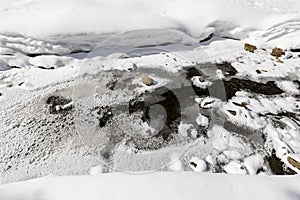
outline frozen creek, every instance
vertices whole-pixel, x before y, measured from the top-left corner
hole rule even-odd
[[[88,174],[93,166],[101,166],[103,172],[111,172],[118,171],[136,173],[159,170],[185,170],[250,174],[294,174],[298,170],[289,164],[288,157],[297,160],[300,152],[299,127],[299,84],[296,73],[285,73],[285,64],[281,64],[277,74],[265,67],[264,63],[278,63],[266,54],[269,50],[259,50],[255,53],[245,52],[242,48],[243,42],[213,37],[206,40],[206,57],[209,49],[215,49],[216,58],[222,54],[223,60],[207,60],[203,63],[203,48],[198,44],[161,44],[156,42],[153,46],[146,44],[130,51],[124,47],[123,53],[111,55],[107,60],[96,55],[107,56],[111,50],[97,48],[91,54],[94,44],[85,45],[60,41],[60,46],[49,44],[45,45],[46,49],[35,44],[36,50],[24,49],[20,52],[18,46],[6,49],[2,57],[7,64],[1,76],[0,100],[2,104],[0,110],[1,119],[0,152],[0,174],[2,183],[24,180],[49,175],[71,175]],[[297,71],[298,53],[292,51],[284,58],[284,62],[290,63],[290,71]],[[144,73],[153,79],[153,85],[147,86],[140,81]],[[229,50],[218,55],[218,51],[222,45],[227,45]],[[245,68],[256,64],[257,69],[252,71]],[[171,52],[186,49],[180,54]],[[14,40],[8,35],[4,41]],[[18,59],[11,59],[16,54]],[[32,41],[41,45],[38,41]]]

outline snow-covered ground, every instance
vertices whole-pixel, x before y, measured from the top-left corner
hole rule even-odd
[[[182,172],[184,173],[158,173],[139,175],[132,175],[115,173],[103,175],[68,177],[48,177],[17,183],[0,186],[0,195],[2,199],[9,200],[22,199],[27,200],[36,199],[40,200],[44,199],[51,200],[72,200],[89,199],[93,200],[100,199],[161,199],[210,199],[214,200],[229,199],[237,200],[242,199],[248,200],[257,199],[269,199],[278,200],[289,199],[294,200],[299,199],[300,195],[298,183],[300,176],[288,177],[247,176],[239,175],[207,174]]]
[[[273,176],[280,174],[296,174],[300,172],[300,15],[300,2],[293,0],[256,0],[246,1],[224,0],[189,0],[163,0],[159,2],[124,0],[105,1],[99,0],[76,1],[62,0],[45,1],[31,0],[18,0],[14,1],[0,0],[0,24],[0,185],[0,199],[79,199],[128,198],[132,195],[132,188],[136,188],[133,200],[143,194],[148,194],[147,198],[205,199],[270,199],[300,199],[300,191],[297,187],[299,176]],[[245,49],[246,42],[256,47],[254,51]],[[282,49],[279,55],[273,56],[275,46]],[[122,196],[112,194],[116,184]],[[11,183],[35,178],[39,179],[16,183]],[[143,174],[154,171],[160,171],[153,174]]]

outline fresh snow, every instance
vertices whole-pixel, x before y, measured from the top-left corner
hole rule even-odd
[[[46,177],[28,181],[0,186],[0,193],[1,199],[10,200],[20,199],[27,200],[37,200],[41,199],[54,200],[76,200],[87,199],[91,200],[102,199],[164,199],[205,199],[220,200],[227,199],[238,200],[243,199],[247,200],[260,199],[270,199],[274,200],[293,199],[298,199],[300,195],[298,185],[300,177],[298,176],[287,177],[249,176],[217,174],[209,174],[185,172],[181,173],[170,173],[156,172],[158,173],[144,174],[140,175],[117,173],[89,176],[57,177]]]

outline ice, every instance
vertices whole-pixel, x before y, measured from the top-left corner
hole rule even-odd
[[[40,199],[46,197],[50,199],[144,199],[289,199],[299,197],[298,176],[282,177],[261,175],[272,175],[274,166],[282,168],[284,174],[299,173],[300,151],[299,93],[300,3],[293,0],[251,0],[247,1],[227,0],[222,1],[190,0],[163,0],[159,2],[126,0],[105,1],[101,0],[55,0],[51,1],[23,0],[10,1],[0,0],[0,56],[0,144],[0,190],[0,199]],[[166,107],[152,102],[163,102],[171,107],[168,113],[177,112],[181,115],[166,126]],[[285,54],[277,58],[270,54],[275,47],[283,48]],[[155,81],[149,86],[140,82],[144,73]],[[256,44],[257,48],[253,53],[244,50],[244,43]],[[175,95],[168,97],[152,94],[165,90]],[[46,103],[50,97],[58,97],[63,103]],[[194,67],[198,74],[190,76],[187,71]],[[269,85],[268,91],[263,91],[263,84]],[[5,184],[35,178],[26,182]],[[267,163],[271,156],[276,162]],[[118,188],[118,192],[112,193],[112,188]],[[206,172],[210,173],[196,173],[183,171]],[[139,172],[139,177],[130,174]],[[180,103],[175,107],[174,100]],[[226,70],[235,70],[232,74]],[[213,172],[226,173],[217,175]],[[243,176],[247,174],[259,176]]]

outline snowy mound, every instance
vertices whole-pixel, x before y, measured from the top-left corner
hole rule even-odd
[[[89,0],[85,1],[75,0],[55,0],[51,1],[23,0],[9,1],[5,0],[1,0],[0,11],[0,18],[6,20],[1,20],[0,25],[0,32],[17,32],[32,36],[40,36],[60,34],[93,33],[100,33],[121,32],[139,29],[152,28],[170,28],[184,31],[189,34],[195,36],[200,36],[205,28],[211,23],[218,21],[226,22],[228,24],[216,28],[226,29],[234,27],[252,27],[257,28],[270,26],[280,22],[284,19],[290,19],[293,15],[297,14],[300,7],[299,2],[288,0],[283,1],[281,0],[242,1],[227,0],[221,1],[216,0],[208,1],[191,0],[187,2],[183,0],[165,0],[158,2],[127,0],[116,0],[112,1],[100,0]],[[284,18],[280,17],[285,14]]]

